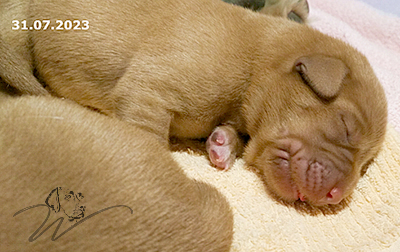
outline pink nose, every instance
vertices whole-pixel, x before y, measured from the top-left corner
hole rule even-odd
[[[341,202],[343,198],[343,194],[342,190],[336,187],[335,187],[329,191],[326,195],[326,196],[320,199],[315,203],[319,205],[333,204],[337,204]]]

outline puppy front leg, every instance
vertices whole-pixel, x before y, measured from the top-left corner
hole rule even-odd
[[[232,167],[237,156],[242,154],[244,145],[242,140],[239,136],[236,130],[230,125],[222,125],[217,127],[216,127],[208,138],[206,144],[206,149],[210,160],[216,167],[221,169],[226,170]]]

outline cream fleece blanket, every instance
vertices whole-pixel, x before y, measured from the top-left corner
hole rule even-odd
[[[400,19],[394,16],[387,16],[360,2],[353,0],[309,0],[311,11],[311,25],[324,32],[348,42],[366,54],[385,88],[389,102],[390,123],[383,150],[359,183],[347,207],[340,210],[327,211],[323,214],[298,210],[290,206],[285,206],[270,198],[266,192],[260,179],[252,172],[246,169],[243,160],[237,160],[233,168],[225,173],[211,167],[206,157],[175,152],[174,156],[190,177],[210,183],[219,189],[228,198],[234,213],[234,239],[231,251],[259,252],[263,251],[400,251],[400,134],[395,130],[400,130]]]
[[[213,185],[226,196],[234,212],[234,240],[231,251],[242,251],[246,252],[255,251],[341,251],[400,251],[400,135],[390,126],[382,152],[360,181],[347,207],[332,214],[320,214],[312,215],[300,210],[280,204],[268,196],[260,179],[252,172],[246,169],[243,160],[237,160],[233,168],[225,172],[220,171],[210,166],[207,157],[175,152],[174,157],[182,165],[189,176]]]

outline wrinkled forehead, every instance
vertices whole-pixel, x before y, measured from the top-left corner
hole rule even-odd
[[[313,103],[307,107],[300,107],[290,112],[287,118],[282,120],[282,128],[286,128],[290,135],[300,138],[311,144],[319,146],[321,142],[329,141],[330,143],[351,149],[357,151],[359,161],[364,161],[371,158],[377,154],[384,139],[387,121],[387,113],[385,104],[385,100],[373,99],[369,99],[369,105],[368,102],[363,103],[363,99],[368,100],[363,93],[351,99],[345,93],[329,103],[322,102],[317,105]]]

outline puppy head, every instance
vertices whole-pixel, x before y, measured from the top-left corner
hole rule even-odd
[[[82,206],[81,204],[84,197],[81,193],[75,193],[67,188],[58,187],[51,191],[45,202],[53,211],[57,213],[63,211],[65,215],[67,215],[69,221],[73,221],[84,217],[85,210],[85,206]]]
[[[383,141],[386,128],[387,116],[386,100],[383,90],[367,60],[358,52],[342,42],[322,36],[319,42],[310,42],[300,48],[292,48],[288,46],[275,55],[278,60],[270,67],[261,68],[255,73],[244,104],[244,113],[250,138],[244,157],[248,164],[260,172],[272,194],[286,201],[303,200],[315,205],[337,204],[344,198],[351,194],[361,176],[363,168],[376,156]]]
[[[277,16],[284,17],[296,22],[301,23],[306,23],[309,13],[309,6],[307,0],[266,0],[264,7],[260,11],[260,13]]]

